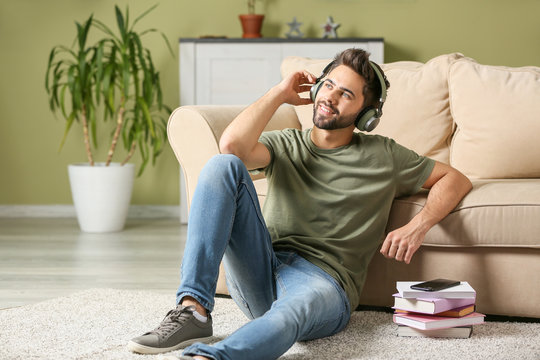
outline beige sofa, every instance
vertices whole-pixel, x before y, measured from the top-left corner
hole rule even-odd
[[[474,187],[450,215],[428,232],[425,242],[408,265],[375,254],[369,266],[369,273],[361,298],[362,305],[392,306],[396,280],[424,280],[443,277],[468,281],[477,290],[477,310],[489,314],[531,317],[540,317],[540,67],[513,68],[482,65],[457,53],[436,57],[426,63],[402,62],[381,64],[391,84],[381,123],[374,133],[388,136],[419,153],[450,164],[463,172],[473,181]],[[218,141],[224,129],[241,110],[243,106],[187,106],[176,109],[170,118],[168,131],[171,145],[184,171],[189,204],[196,185],[199,172],[208,159],[219,152]],[[311,126],[312,106],[293,107],[286,105],[280,108],[266,129],[303,128]],[[426,191],[413,196],[395,200],[388,224],[388,231],[404,224],[422,208],[426,198]],[[307,69],[318,76],[329,60],[316,60],[291,57],[282,63],[282,76],[299,69]],[[265,201],[266,179],[255,180],[260,202]],[[217,292],[228,292],[221,275]]]

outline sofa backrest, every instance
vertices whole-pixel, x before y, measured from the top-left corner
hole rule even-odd
[[[450,164],[472,178],[540,178],[540,67],[513,68],[509,67],[482,65],[471,59],[463,58],[452,64],[448,75],[451,112],[457,127],[451,146]]]
[[[421,154],[449,164],[450,145],[454,126],[450,111],[447,76],[449,67],[454,61],[464,56],[456,53],[439,56],[425,63],[405,61],[385,64],[380,64],[384,71],[390,83],[388,94],[380,124],[372,133],[387,136],[394,139],[399,143]],[[281,69],[282,77],[286,76],[292,72],[305,69],[318,76],[331,59],[311,59],[296,57],[284,58]],[[312,126],[313,105],[308,105],[296,107],[296,112],[304,129]]]

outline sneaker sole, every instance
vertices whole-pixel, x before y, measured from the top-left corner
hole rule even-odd
[[[213,339],[213,335],[209,337],[197,338],[188,340],[180,343],[174,346],[166,348],[159,348],[142,345],[132,341],[129,341],[127,345],[127,349],[133,352],[141,354],[158,354],[172,351],[180,349],[188,346],[196,342],[200,342],[207,343]]]

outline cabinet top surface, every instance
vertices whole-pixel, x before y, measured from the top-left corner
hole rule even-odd
[[[242,38],[222,38],[216,37],[214,38],[180,38],[178,42],[189,43],[187,42],[196,43],[328,43],[351,42],[384,42],[384,39],[380,37],[374,38],[332,38],[330,39],[318,38],[250,38],[246,39]]]

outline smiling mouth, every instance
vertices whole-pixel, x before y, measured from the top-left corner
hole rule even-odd
[[[334,114],[339,115],[339,112],[335,108],[330,105],[321,102],[318,104],[318,108],[319,112],[325,115],[332,115]]]

